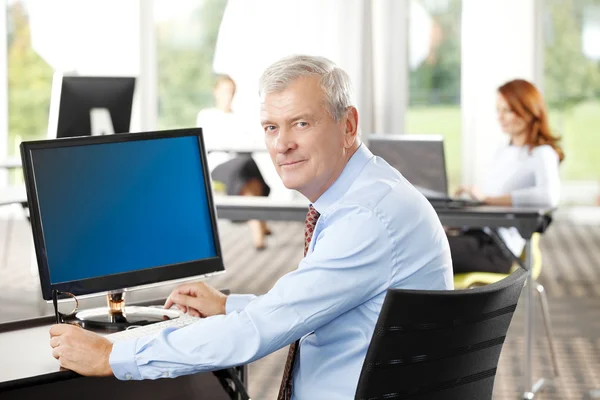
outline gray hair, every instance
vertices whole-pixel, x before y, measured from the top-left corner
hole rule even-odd
[[[259,95],[262,100],[266,94],[285,90],[292,82],[301,77],[312,76],[320,76],[320,82],[330,115],[337,122],[344,116],[349,106],[353,105],[352,94],[352,85],[348,74],[331,61],[326,58],[318,56],[294,55],[283,58],[269,66],[263,73],[259,81]]]

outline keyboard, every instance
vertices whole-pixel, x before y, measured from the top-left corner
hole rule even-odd
[[[105,338],[113,343],[120,341],[151,335],[156,335],[166,328],[172,327],[181,328],[196,322],[201,319],[198,317],[193,317],[186,314],[181,314],[181,316],[177,318],[151,324],[140,326],[132,326],[125,330],[106,335]]]
[[[483,202],[476,200],[472,199],[456,198],[436,198],[434,199],[428,199],[433,206],[436,207],[445,208],[458,209],[471,207],[475,207],[483,205]]]
[[[479,201],[480,200],[468,199],[460,199],[462,198],[456,199],[452,198],[445,204],[449,208],[458,208],[477,207],[483,205],[483,202]]]

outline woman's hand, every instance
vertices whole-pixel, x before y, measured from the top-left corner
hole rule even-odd
[[[485,202],[486,197],[485,196],[479,189],[474,186],[461,185],[458,189],[455,194],[457,197],[460,196],[465,195],[471,198],[478,201]]]

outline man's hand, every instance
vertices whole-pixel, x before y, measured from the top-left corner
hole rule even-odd
[[[50,332],[50,344],[53,349],[52,354],[59,362],[60,366],[78,373],[85,376],[111,376],[113,373],[109,363],[109,357],[112,350],[112,343],[106,339],[92,332],[83,329],[77,326],[68,324],[58,324],[51,327]]]
[[[205,317],[222,314],[226,314],[226,302],[227,296],[210,286],[202,282],[183,284],[174,289],[167,299],[164,308],[169,308],[175,305],[185,313],[198,317]]]

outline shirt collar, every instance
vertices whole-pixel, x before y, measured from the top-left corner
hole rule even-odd
[[[313,204],[313,207],[322,215],[331,206],[341,199],[356,179],[359,174],[365,166],[374,156],[364,143],[361,143],[356,151],[348,161],[339,177],[334,182]]]

